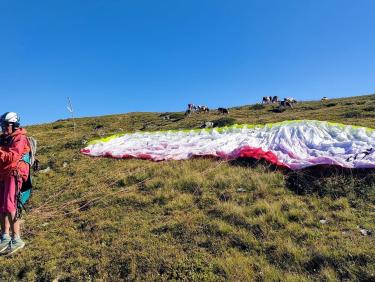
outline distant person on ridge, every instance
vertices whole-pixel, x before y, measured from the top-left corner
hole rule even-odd
[[[0,254],[11,254],[24,247],[25,243],[20,237],[20,222],[18,216],[18,195],[23,183],[28,179],[30,168],[28,163],[24,160],[24,156],[30,152],[30,147],[26,135],[26,130],[20,127],[19,118],[18,114],[13,112],[7,112],[1,116],[0,120],[2,132],[0,136],[0,209],[1,229],[2,233],[0,245]]]

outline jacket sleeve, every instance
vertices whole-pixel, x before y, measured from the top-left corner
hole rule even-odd
[[[26,137],[21,135],[16,137],[15,138],[12,143],[10,147],[6,149],[0,150],[0,162],[6,165],[16,162],[18,162],[22,157],[27,140]]]

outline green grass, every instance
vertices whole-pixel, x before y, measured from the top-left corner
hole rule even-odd
[[[28,127],[28,132],[39,140],[39,158],[44,168],[49,166],[52,171],[34,176],[35,188],[29,207],[31,211],[24,215],[23,233],[27,244],[23,251],[9,258],[2,258],[0,262],[0,277],[2,281],[51,281],[56,278],[60,281],[117,281],[121,280],[154,281],[172,280],[201,281],[373,281],[375,277],[375,235],[362,236],[359,227],[374,231],[375,191],[375,171],[352,173],[336,170],[319,173],[309,170],[296,173],[288,173],[261,163],[231,162],[209,159],[196,159],[185,161],[154,162],[138,160],[121,160],[85,157],[78,152],[90,140],[123,132],[197,128],[205,121],[258,124],[294,119],[315,119],[371,127],[375,126],[375,95],[351,98],[337,99],[324,103],[314,101],[298,103],[295,108],[279,113],[273,112],[273,106],[250,105],[232,109],[225,119],[214,113],[195,115],[185,118],[179,113],[170,113],[171,119],[165,119],[158,113],[137,113],[78,119],[76,135],[71,120],[62,120],[54,123]]]

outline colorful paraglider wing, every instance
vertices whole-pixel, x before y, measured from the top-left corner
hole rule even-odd
[[[91,142],[81,152],[86,155],[119,158],[137,158],[157,161],[168,160],[182,160],[191,158],[195,156],[212,156],[226,159],[247,158],[264,159],[279,166],[284,166],[295,170],[317,165],[336,165],[348,168],[375,168],[375,129],[318,121],[288,121],[279,123],[262,125],[236,125],[228,127],[209,129],[151,132],[142,132],[118,135]]]

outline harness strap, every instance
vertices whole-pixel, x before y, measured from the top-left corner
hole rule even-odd
[[[18,173],[19,172],[15,172],[15,176],[14,174],[15,180],[15,193],[16,209],[15,220],[22,218],[22,210],[24,210],[26,211],[25,207],[22,202],[21,199],[21,187],[19,187],[19,181],[20,177]]]

